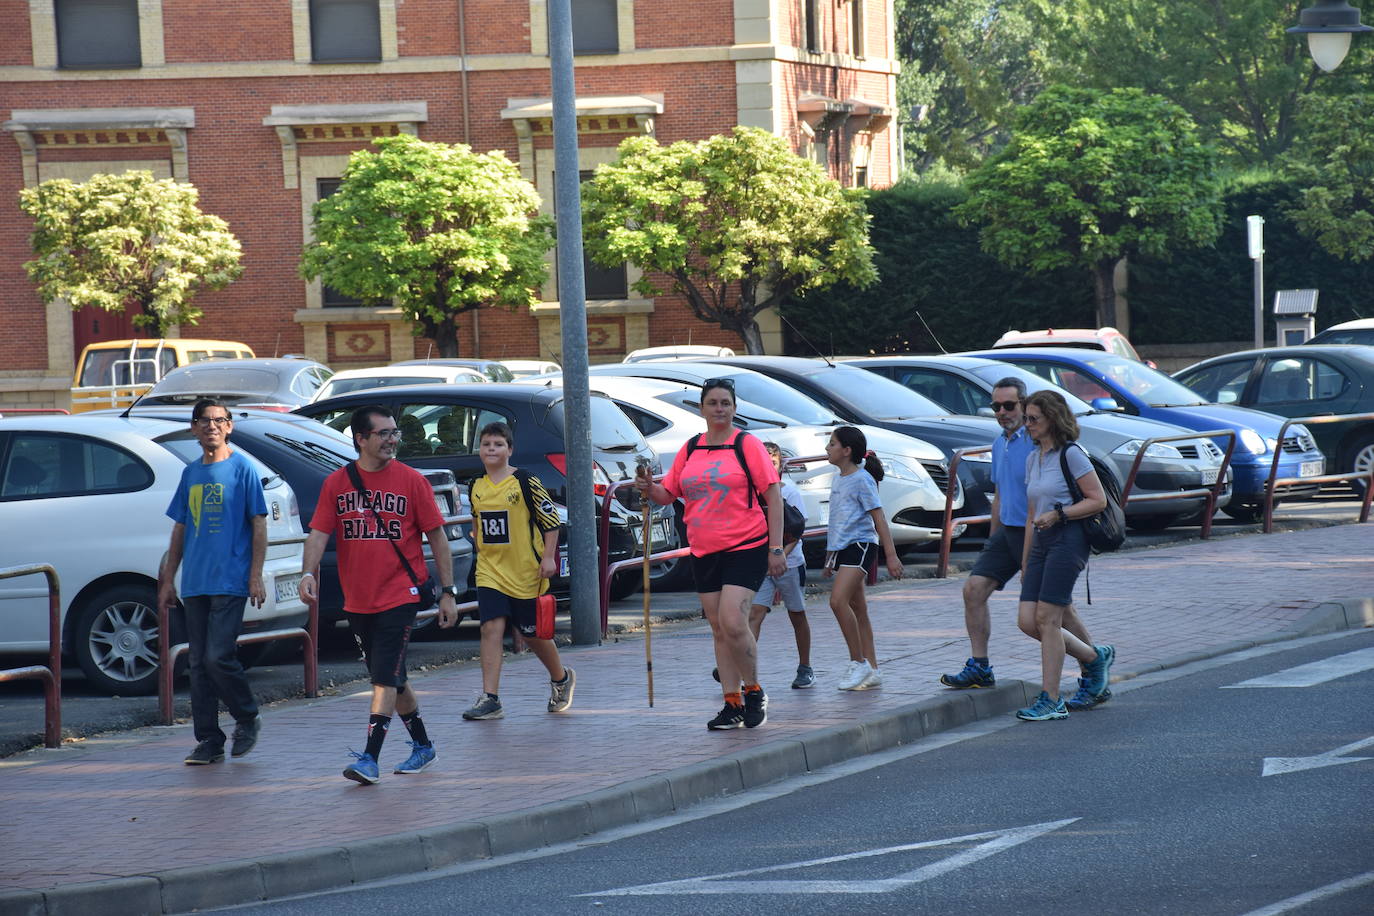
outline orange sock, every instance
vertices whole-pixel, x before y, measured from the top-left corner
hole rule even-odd
[[[742,695],[738,692],[728,692],[724,694],[724,698],[727,705],[738,706],[743,706]]]
[[[761,685],[757,683],[743,685],[743,693],[759,692],[762,691]]]

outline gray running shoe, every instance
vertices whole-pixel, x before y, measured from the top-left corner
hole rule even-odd
[[[503,718],[504,714],[502,705],[497,697],[483,693],[476,703],[462,714],[462,718],[466,720],[487,720]]]
[[[809,666],[805,665],[799,665],[797,669],[797,673],[795,678],[791,685],[792,689],[805,689],[812,688],[815,683],[815,677],[813,669]]]
[[[576,678],[574,670],[569,667],[565,666],[565,680],[561,683],[550,681],[551,692],[547,706],[548,712],[561,712],[567,710],[572,704]]]

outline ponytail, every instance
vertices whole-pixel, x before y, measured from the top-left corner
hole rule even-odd
[[[863,465],[864,469],[874,478],[875,482],[881,482],[884,476],[884,471],[881,463],[871,451],[866,453]]]
[[[851,459],[856,465],[860,465],[874,478],[875,482],[879,482],[883,479],[884,473],[881,463],[872,452],[867,449],[866,437],[862,431],[852,426],[841,426],[834,429],[833,435],[840,446],[849,450]]]

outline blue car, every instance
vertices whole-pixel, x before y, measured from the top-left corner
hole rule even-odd
[[[1222,510],[1237,520],[1254,521],[1262,514],[1264,488],[1283,418],[1269,413],[1235,406],[1210,403],[1201,395],[1142,363],[1105,353],[1059,348],[1037,348],[1017,350],[1002,349],[961,354],[1016,364],[1069,391],[1101,410],[1117,410],[1195,430],[1236,429],[1237,440],[1233,458],[1233,500]],[[1325,458],[1309,431],[1301,425],[1290,427],[1282,445],[1283,456],[1277,469],[1280,477],[1317,477],[1325,472]],[[1316,494],[1318,485],[1298,485],[1282,490],[1285,499],[1308,498]],[[1225,449],[1226,438],[1216,440]]]

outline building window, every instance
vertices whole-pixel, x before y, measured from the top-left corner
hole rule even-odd
[[[310,0],[310,28],[313,62],[376,62],[382,60],[380,16],[378,0]]]
[[[859,166],[854,169],[854,186],[860,188],[868,188],[868,167],[864,166]]]
[[[618,53],[619,47],[617,0],[571,0],[571,11],[574,55]]]
[[[852,55],[861,58],[865,56],[865,29],[864,0],[850,0],[851,50]]]
[[[365,305],[363,300],[347,296],[330,286],[322,283],[321,288],[321,304],[325,307],[355,307]],[[335,178],[317,179],[316,185],[317,191],[317,200],[323,200],[336,192],[341,184],[341,179]]]
[[[628,283],[626,267],[623,263],[609,268],[599,266],[593,262],[584,247],[583,263],[585,296],[586,300],[620,300],[628,297]],[[579,180],[583,182],[590,180],[594,175],[594,170],[584,170],[579,172]],[[557,199],[556,183],[558,178],[554,175],[554,201]],[[561,300],[561,278],[559,279]]]
[[[137,0],[56,0],[54,10],[56,19],[59,67],[66,69],[96,69],[139,68],[142,64]]]
[[[820,51],[819,36],[819,20],[818,0],[801,0],[804,28],[804,48],[814,51]]]

